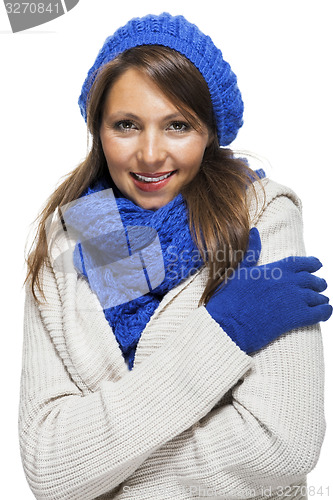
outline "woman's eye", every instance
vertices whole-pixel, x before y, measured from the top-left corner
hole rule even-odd
[[[122,131],[124,131],[131,130],[136,128],[135,124],[132,121],[128,120],[124,120],[117,122],[115,125],[115,129]]]
[[[183,132],[187,131],[190,127],[188,123],[184,122],[183,122],[178,121],[174,122],[169,125],[169,129],[179,132]]]

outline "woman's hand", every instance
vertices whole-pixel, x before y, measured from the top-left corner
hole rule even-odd
[[[312,325],[321,321],[325,321],[332,315],[332,308],[328,303],[329,299],[321,294],[327,287],[326,281],[311,274],[322,267],[321,261],[314,257],[289,257],[266,265],[256,266],[261,250],[261,244],[259,232],[256,228],[251,228],[248,249],[243,260],[224,286],[218,289],[207,303],[206,308],[211,315],[238,346],[245,352],[249,354],[260,349],[284,333],[295,328]]]

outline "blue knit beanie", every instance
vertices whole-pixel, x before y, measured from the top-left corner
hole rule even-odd
[[[210,37],[203,34],[196,25],[189,23],[183,16],[179,15],[174,17],[167,13],[159,15],[148,15],[142,18],[135,18],[131,20],[124,26],[120,28],[111,36],[107,38],[84,82],[79,100],[79,104],[82,115],[87,122],[87,97],[99,70],[118,55],[129,48],[145,45],[162,45],[178,51],[189,59],[201,73],[208,85],[212,101],[219,142],[220,146],[226,146],[234,140],[243,122],[242,117],[244,108],[241,94],[238,88],[236,75],[232,71],[229,64],[224,60],[221,51],[215,46]]]

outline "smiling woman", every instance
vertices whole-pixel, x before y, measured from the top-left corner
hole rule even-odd
[[[20,419],[21,454],[27,478],[37,499],[91,500],[224,498],[263,499],[306,498],[306,475],[316,466],[325,430],[323,406],[323,357],[319,322],[329,319],[333,310],[324,294],[327,282],[313,274],[322,266],[316,257],[305,257],[300,201],[294,192],[254,171],[228,148],[242,125],[243,104],[235,75],[211,39],[181,16],[165,14],[133,19],[106,40],[83,85],[79,105],[92,137],[92,147],[87,157],[52,194],[40,216],[39,227],[28,260]]]
[[[209,141],[209,133],[207,128],[202,122],[195,130],[176,107],[142,71],[133,68],[127,70],[113,85],[107,96],[100,131],[101,142],[111,178],[119,190],[128,198],[141,207],[155,210],[167,204],[196,176],[202,163],[203,156]]]

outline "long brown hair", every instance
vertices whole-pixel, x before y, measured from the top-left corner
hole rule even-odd
[[[201,167],[195,178],[181,190],[187,205],[191,232],[203,259],[209,270],[209,277],[199,304],[205,304],[217,288],[237,266],[247,248],[250,225],[248,207],[246,200],[246,191],[257,177],[244,161],[238,159],[230,149],[219,147],[210,95],[207,83],[194,65],[185,57],[176,51],[163,46],[139,46],[125,51],[103,67],[99,72],[90,91],[87,106],[87,125],[92,138],[92,145],[87,157],[77,168],[73,170],[49,198],[38,218],[39,223],[34,241],[27,259],[28,269],[26,280],[30,280],[32,291],[36,300],[35,286],[43,295],[42,276],[42,269],[47,260],[48,250],[46,234],[46,221],[57,208],[78,198],[91,183],[103,176],[109,176],[107,165],[100,139],[100,127],[104,105],[108,92],[117,79],[128,69],[135,67],[149,76],[190,122],[195,127],[203,123],[214,138],[205,151]]]

